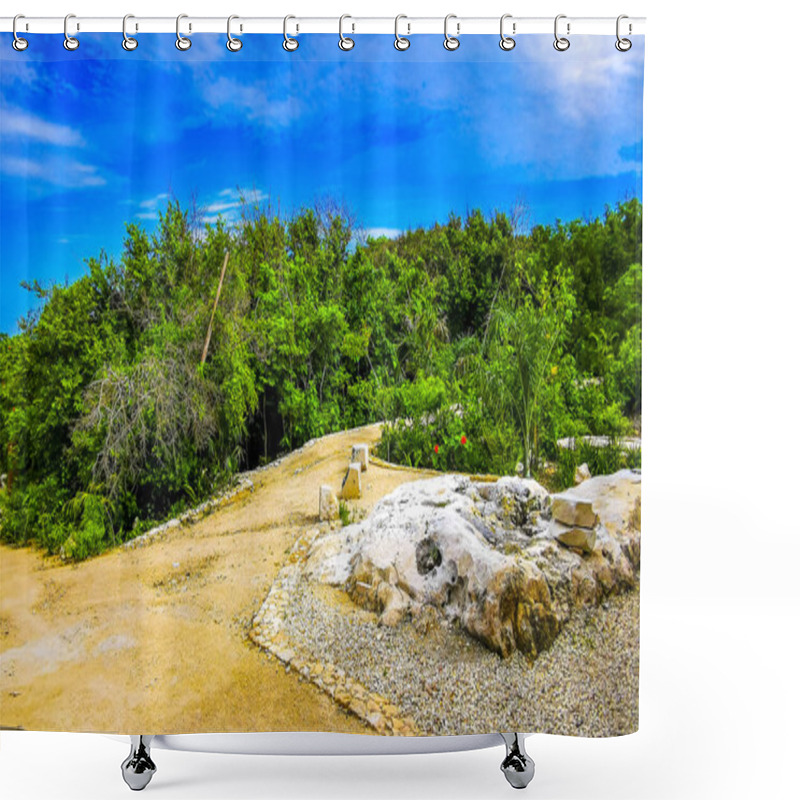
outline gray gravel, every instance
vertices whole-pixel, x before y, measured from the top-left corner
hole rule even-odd
[[[457,627],[429,620],[427,626],[418,620],[405,622],[395,628],[379,626],[374,615],[335,600],[335,590],[301,581],[290,604],[292,613],[285,618],[285,630],[291,639],[302,643],[316,659],[334,663],[370,690],[384,695],[415,720],[420,730],[429,735],[451,735],[510,730],[599,737],[631,733],[638,729],[639,591],[609,599],[602,608],[580,610],[563,629],[552,647],[532,663],[518,652],[504,660]]]

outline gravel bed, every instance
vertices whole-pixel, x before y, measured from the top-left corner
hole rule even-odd
[[[631,733],[638,729],[639,591],[608,599],[601,608],[579,610],[567,624],[551,648],[532,662],[518,652],[504,660],[457,627],[430,619],[405,622],[394,628],[379,626],[374,615],[353,606],[339,591],[301,580],[290,603],[283,627],[290,639],[302,643],[315,658],[335,664],[367,688],[390,699],[428,735],[455,735],[510,730],[599,737]]]

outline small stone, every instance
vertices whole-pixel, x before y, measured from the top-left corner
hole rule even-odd
[[[321,521],[337,519],[339,515],[339,505],[337,496],[331,486],[322,484],[319,489],[319,516]]]
[[[552,518],[556,521],[568,526],[578,526],[584,528],[593,528],[597,522],[597,515],[590,500],[574,497],[565,493],[553,496],[551,506]]]
[[[587,553],[591,553],[594,550],[596,542],[596,534],[594,529],[560,524],[557,522],[552,522],[552,534],[559,542],[568,547],[575,548]]]
[[[574,475],[574,484],[579,485],[588,479],[592,477],[587,463],[583,463],[576,468]]]
[[[367,444],[357,444],[353,446],[351,453],[351,462],[355,463],[356,462],[361,465],[361,471],[363,472],[367,471],[369,464],[369,448]]]
[[[363,719],[366,718],[367,711],[365,703],[360,699],[353,699],[350,705],[350,710],[359,717]]]
[[[361,466],[359,462],[354,462],[349,465],[343,481],[341,491],[341,495],[343,499],[357,499],[361,497]]]

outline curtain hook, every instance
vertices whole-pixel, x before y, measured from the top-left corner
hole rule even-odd
[[[134,15],[128,14],[123,17],[122,26],[122,33],[123,37],[122,44],[122,48],[129,52],[135,50],[138,46],[138,40],[128,36],[126,27],[128,19],[135,19]]]
[[[291,37],[288,33],[288,21],[291,19],[296,19],[296,17],[292,15],[287,15],[284,19],[283,32],[284,36],[283,47],[287,52],[292,52],[298,49],[299,45],[298,39]]]
[[[73,51],[77,49],[79,45],[78,39],[69,35],[68,28],[69,20],[76,18],[76,14],[66,14],[64,21],[64,40],[63,44],[64,48],[70,51]]]
[[[631,49],[632,43],[630,39],[620,37],[620,22],[624,19],[629,19],[628,15],[621,15],[617,18],[616,27],[616,36],[617,40],[615,44],[616,49],[621,52],[626,52]],[[630,22],[628,26],[629,30],[629,34],[633,31]]]
[[[410,39],[399,36],[399,21],[402,19],[407,19],[406,15],[402,14],[395,17],[395,38],[394,47],[399,51],[404,51],[410,48]],[[410,34],[410,25],[408,25],[408,31]]]
[[[340,17],[339,24],[339,33],[340,39],[338,45],[344,51],[352,50],[355,44],[354,39],[343,36],[343,24],[345,19],[352,19],[351,15],[345,14]]]
[[[231,21],[240,18],[236,15],[232,15],[228,17],[227,28],[227,34],[228,40],[226,44],[227,49],[231,52],[237,52],[242,49],[243,43],[241,39],[232,36],[231,31]]]
[[[515,39],[510,36],[506,36],[504,33],[504,23],[506,19],[512,18],[512,14],[504,14],[500,20],[500,38],[499,47],[505,51],[512,51],[516,45]]]
[[[563,52],[570,48],[570,40],[564,37],[559,37],[558,28],[559,19],[566,19],[568,15],[560,14],[555,17],[554,28],[555,41],[554,42],[554,48],[559,51]],[[570,24],[568,21],[567,26],[567,34],[570,34]]]
[[[460,45],[460,41],[457,37],[451,36],[448,32],[448,24],[450,19],[457,19],[457,14],[449,14],[445,17],[444,24],[444,47],[449,51],[456,51]],[[457,33],[460,26],[457,23]]]
[[[179,14],[176,19],[176,48],[182,51],[188,50],[192,45],[191,39],[182,36],[180,29],[181,20],[188,18],[188,14]]]
[[[23,15],[19,14],[13,17],[12,27],[13,39],[12,46],[16,51],[21,52],[28,48],[29,43],[27,39],[18,36],[17,31],[17,20],[27,18]]]

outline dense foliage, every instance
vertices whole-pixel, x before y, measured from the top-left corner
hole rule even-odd
[[[102,255],[87,262],[86,275],[69,286],[28,286],[40,299],[40,309],[21,322],[19,334],[0,338],[0,471],[6,474],[6,488],[0,492],[0,538],[19,543],[34,541],[67,557],[84,558],[123,540],[224,484],[234,472],[263,462],[318,435],[372,421],[386,420],[380,453],[395,462],[477,472],[512,473],[520,461],[529,475],[558,457],[556,438],[589,433],[617,436],[628,432],[641,404],[641,205],[635,198],[607,211],[603,218],[517,231],[507,215],[451,217],[447,224],[357,243],[349,216],[330,207],[308,209],[285,221],[268,209],[244,204],[238,224],[194,225],[192,215],[171,203],[153,234],[131,224],[119,262]],[[208,356],[202,357],[211,320]]]

